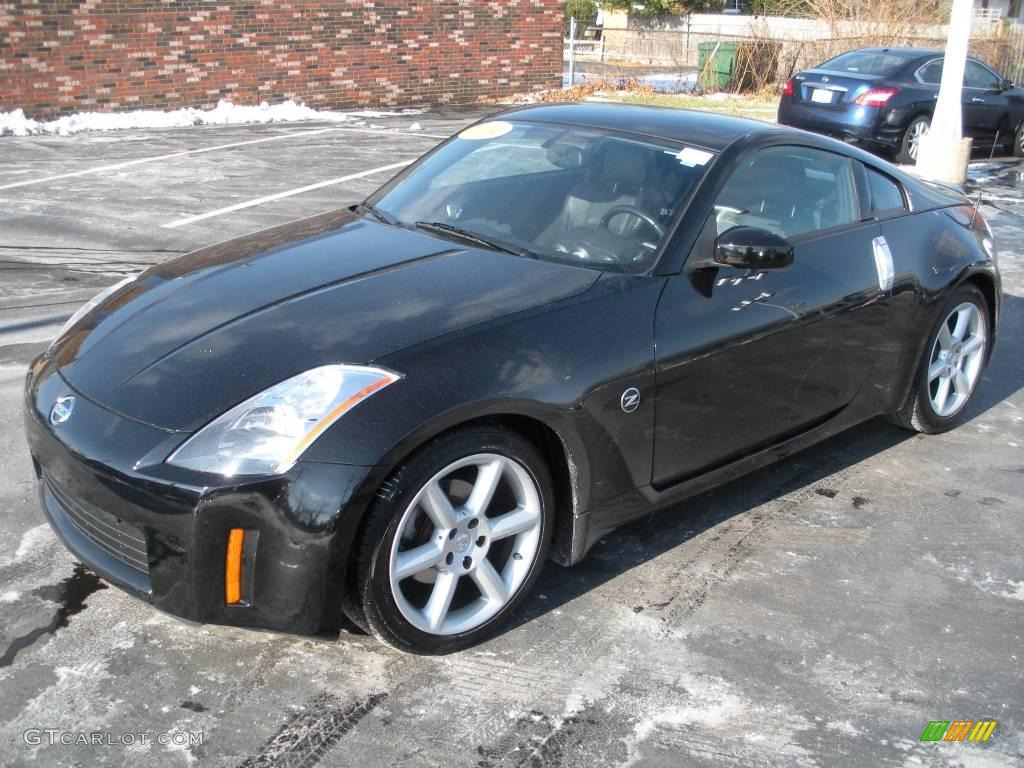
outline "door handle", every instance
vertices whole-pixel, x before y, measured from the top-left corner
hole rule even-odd
[[[879,287],[882,292],[887,292],[891,290],[894,282],[894,264],[892,254],[886,239],[883,235],[873,239],[872,243],[874,256],[878,278]]]
[[[984,103],[984,99],[982,98],[976,97],[972,97],[971,101],[974,103]]]

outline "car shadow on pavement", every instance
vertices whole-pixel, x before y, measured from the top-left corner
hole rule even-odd
[[[529,597],[501,632],[506,632],[561,607],[635,567],[649,561],[747,512],[758,515],[750,527],[769,524],[789,508],[787,501],[815,493],[830,498],[836,495],[843,471],[916,436],[912,432],[896,427],[880,416],[784,460],[617,529],[603,538],[579,564],[567,569],[549,562]],[[963,424],[968,424],[1024,388],[1024,339],[1020,332],[1024,324],[1024,299],[1005,294],[997,349]],[[684,570],[691,564],[683,554],[677,570]],[[644,610],[642,606],[630,606],[636,613]]]
[[[829,478],[914,436],[878,417],[793,456],[621,527],[601,539],[580,563],[567,569],[548,562],[532,593],[503,631],[507,631],[564,606],[571,601],[632,569],[684,544],[717,527],[724,528],[732,518],[756,511],[757,518],[749,527],[760,527],[777,513],[786,511],[786,499],[817,491],[821,496],[834,497],[837,492]],[[692,563],[688,555],[682,554],[676,571],[686,570]],[[644,606],[629,606],[637,613]],[[699,570],[707,572],[707,562]]]

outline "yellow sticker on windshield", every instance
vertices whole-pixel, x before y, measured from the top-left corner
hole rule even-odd
[[[459,134],[459,138],[467,140],[480,140],[497,138],[510,132],[514,128],[511,123],[503,121],[491,121],[472,126],[466,129]]]

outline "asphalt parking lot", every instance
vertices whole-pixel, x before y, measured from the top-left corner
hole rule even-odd
[[[183,624],[102,583],[80,568],[43,522],[21,426],[20,393],[25,368],[79,303],[122,276],[206,244],[356,202],[414,157],[482,113],[456,112],[368,119],[361,125],[273,124],[0,139],[0,513],[0,763],[6,765],[489,766],[1017,766],[1024,758],[1024,165],[1008,160],[977,164],[971,174],[999,243],[1005,295],[1000,344],[966,424],[945,436],[919,438],[878,419],[786,461],[607,536],[583,563],[569,570],[550,565],[508,630],[475,649],[439,659],[403,656],[358,633],[315,639]],[[998,720],[987,743],[921,743],[919,738],[930,720]]]

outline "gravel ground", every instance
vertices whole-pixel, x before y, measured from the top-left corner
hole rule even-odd
[[[121,275],[212,242],[356,201],[388,177],[386,170],[168,228],[165,224],[410,159],[474,117],[469,112],[375,119],[360,128],[311,124],[215,127],[0,140],[0,491],[0,763],[5,765],[418,766],[1016,766],[1024,762],[1024,560],[1024,335],[1024,167],[1010,160],[978,165],[971,173],[1000,244],[1006,293],[1000,345],[966,425],[944,436],[915,437],[877,419],[786,461],[607,536],[581,565],[568,570],[551,565],[507,631],[476,649],[443,658],[404,657],[359,634],[316,639],[183,624],[102,583],[75,563],[44,523],[21,427],[20,394],[25,367],[75,306]],[[930,720],[999,720],[988,743],[920,743],[919,737]],[[97,167],[185,152],[192,153],[96,171]]]

